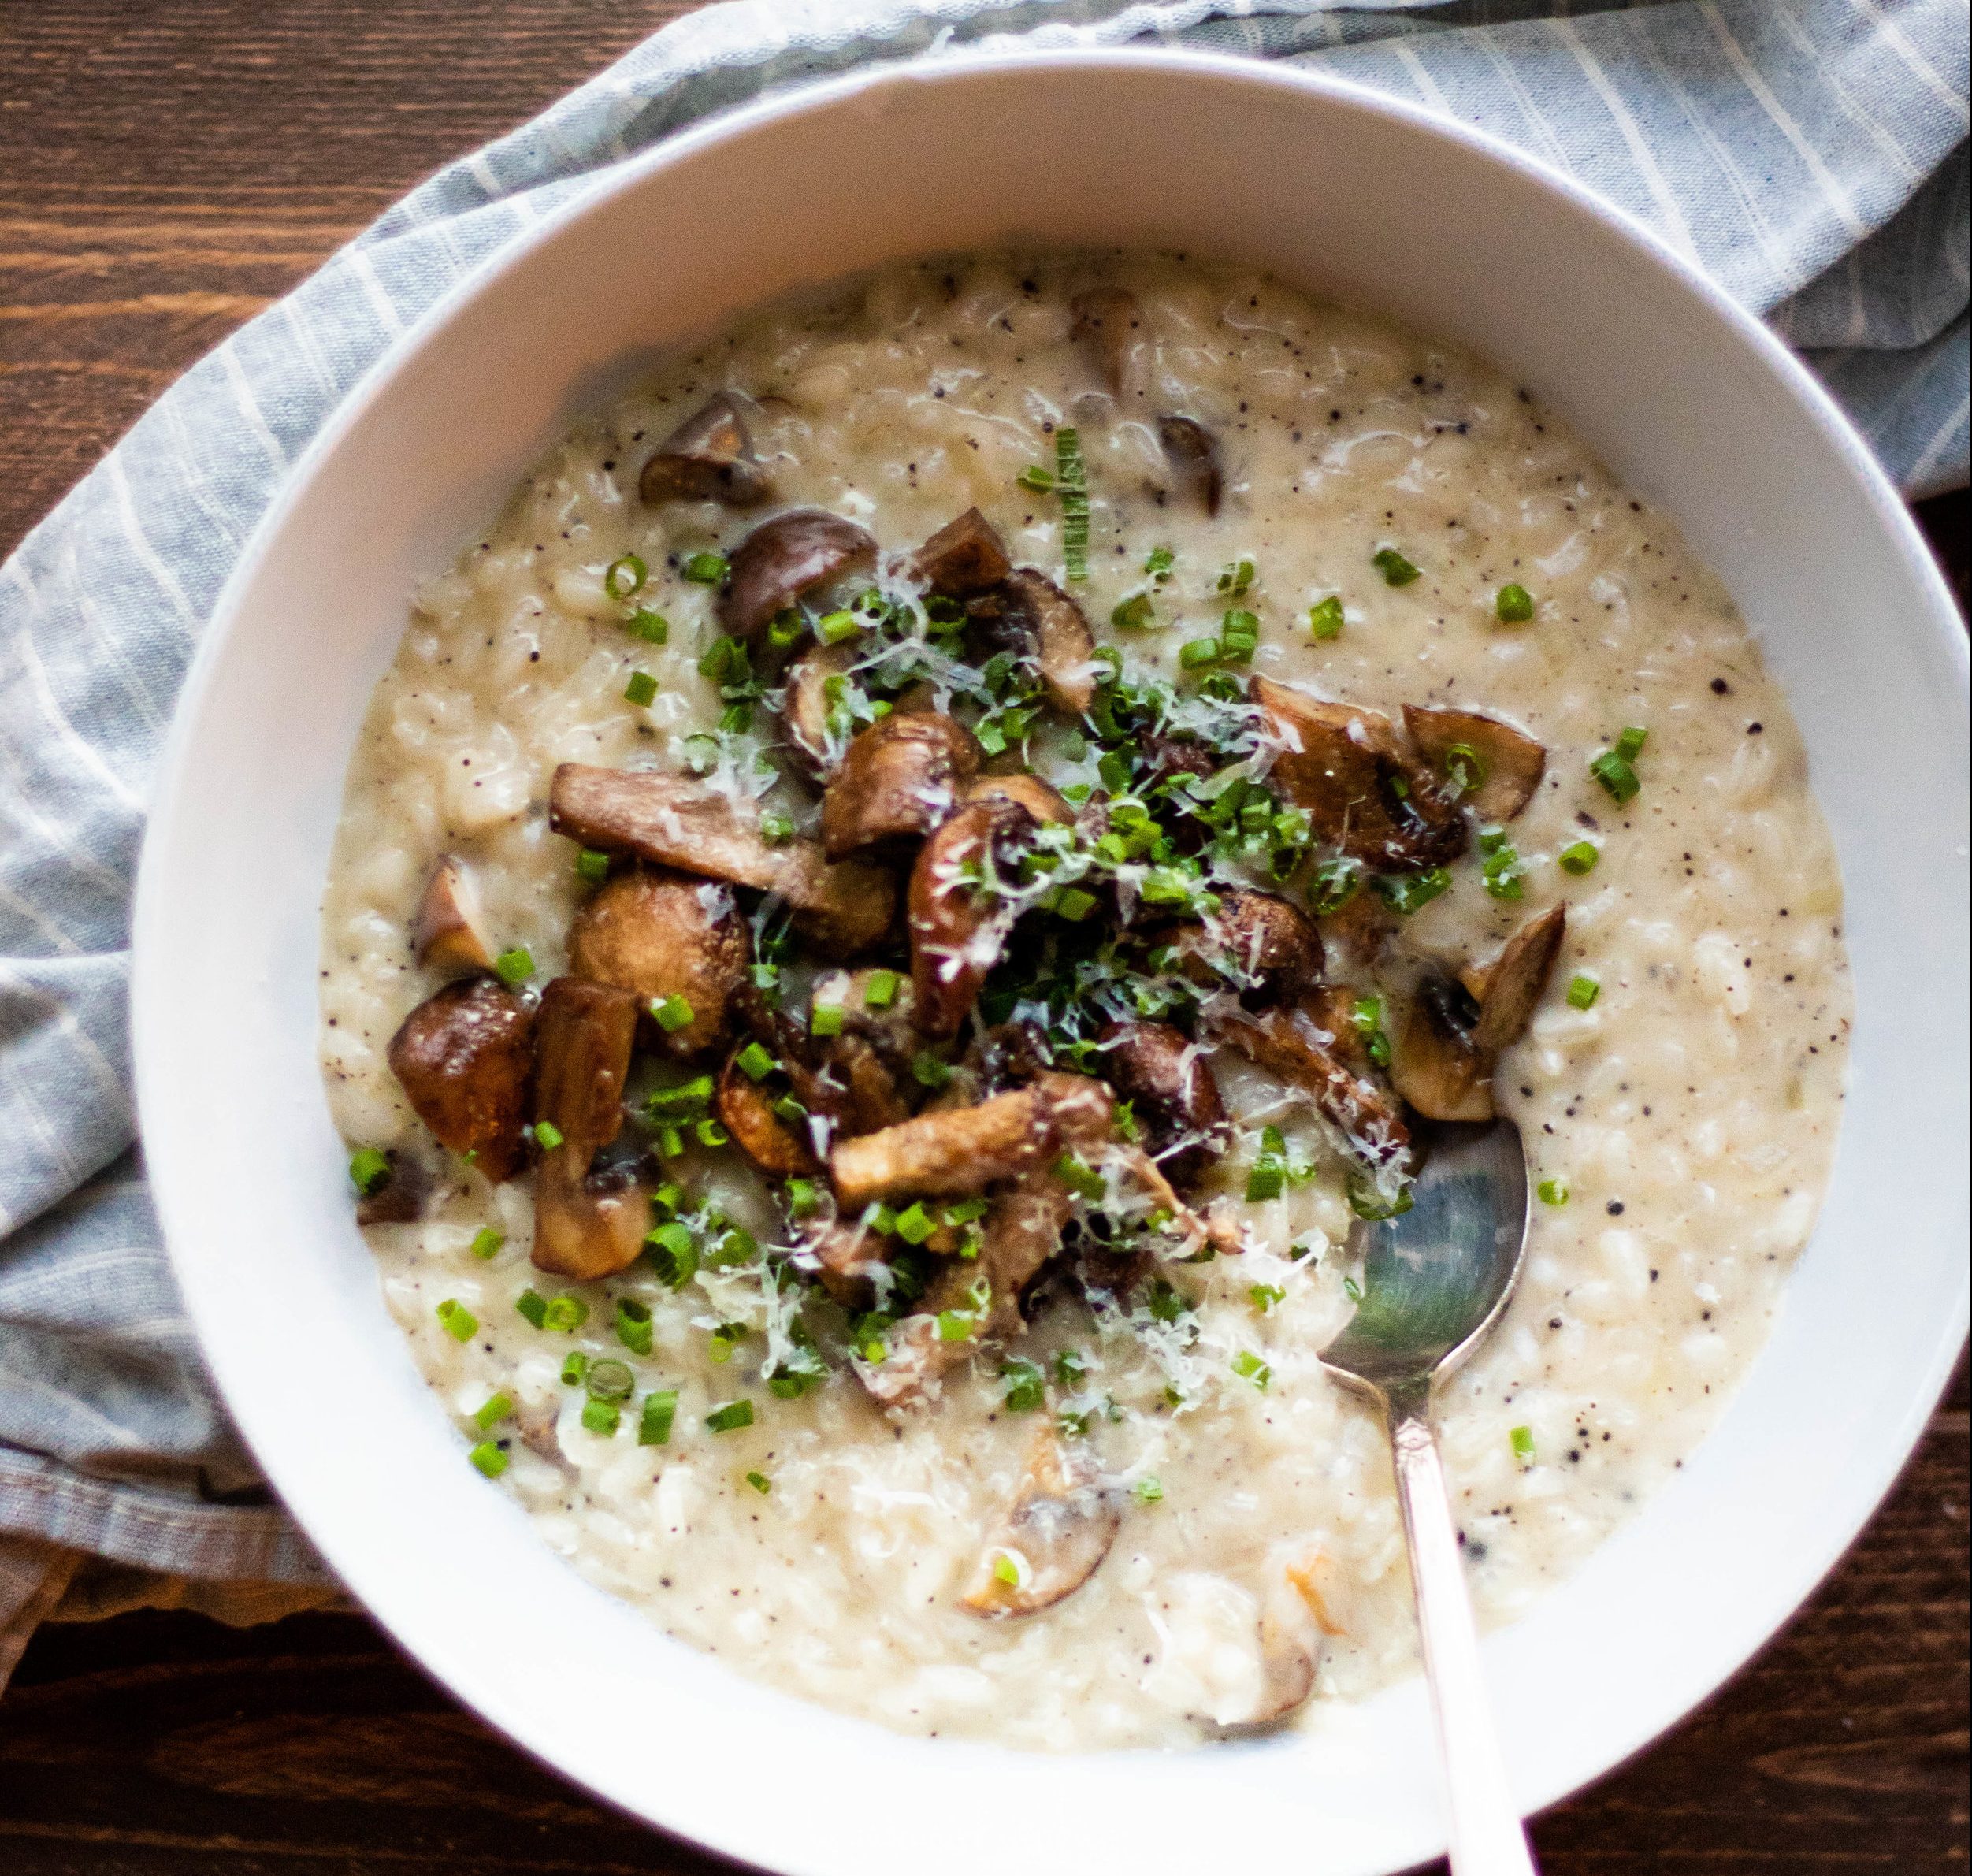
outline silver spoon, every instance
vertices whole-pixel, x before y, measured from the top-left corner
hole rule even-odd
[[[1536,1876],[1522,1823],[1510,1796],[1482,1678],[1476,1637],[1432,1414],[1434,1385],[1458,1367],[1501,1318],[1520,1271],[1525,1245],[1528,1199],[1524,1153],[1517,1127],[1504,1119],[1484,1125],[1441,1126],[1420,1135],[1424,1158],[1408,1210],[1390,1220],[1355,1224],[1349,1249],[1361,1254],[1361,1299],[1353,1318],[1321,1354],[1326,1367],[1383,1410],[1392,1443],[1398,1489],[1409,1550],[1425,1671],[1435,1706],[1449,1800],[1451,1868],[1459,1876]]]

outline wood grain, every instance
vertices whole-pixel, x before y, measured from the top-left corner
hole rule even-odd
[[[0,555],[7,551],[176,375],[438,164],[522,120],[689,6],[675,0],[0,0]],[[361,1616],[314,1615],[237,1633],[189,1615],[145,1614],[41,1632],[0,1707],[0,1868],[13,1876],[496,1876],[514,1871],[704,1876],[728,1867],[606,1811],[491,1735],[422,1676]],[[1926,1876],[1967,1866],[1967,1402],[1963,1372],[1903,1480],[1854,1552],[1777,1640],[1715,1701],[1628,1766],[1539,1821],[1536,1833],[1548,1876]],[[1919,511],[1965,602],[1972,508],[1961,493]],[[664,1714],[657,1703],[620,1721],[649,1730],[653,1778],[662,1778]]]

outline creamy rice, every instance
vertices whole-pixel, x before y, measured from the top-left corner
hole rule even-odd
[[[323,1055],[334,1116],[351,1143],[432,1152],[384,1061],[388,1038],[439,980],[416,967],[407,933],[424,881],[442,853],[470,861],[499,945],[528,947],[540,981],[559,971],[582,885],[543,809],[556,763],[674,767],[719,708],[696,661],[719,630],[682,559],[736,542],[756,518],[705,503],[643,507],[637,475],[653,443],[720,387],[764,399],[759,441],[782,503],[834,509],[903,550],[977,503],[1021,559],[1060,575],[1060,508],[1017,483],[1063,422],[1079,425],[1094,511],[1086,607],[1099,633],[1154,544],[1175,551],[1154,630],[1129,635],[1131,658],[1172,674],[1179,645],[1216,623],[1220,569],[1251,557],[1260,674],[1379,709],[1454,700],[1520,723],[1547,747],[1547,779],[1511,831],[1527,871],[1521,903],[1488,898],[1472,861],[1399,934],[1419,953],[1485,953],[1532,913],[1565,900],[1569,933],[1554,985],[1496,1079],[1540,1180],[1565,1182],[1566,1202],[1538,1205],[1524,1283],[1503,1326],[1443,1399],[1443,1440],[1481,1620],[1505,1622],[1571,1570],[1692,1451],[1761,1343],[1820,1201],[1840,1118],[1849,1005],[1838,872],[1792,720],[1728,596],[1662,516],[1630,497],[1524,391],[1449,349],[1251,276],[1166,257],[979,261],[889,271],[824,302],[752,317],[575,433],[533,473],[488,533],[424,587],[358,740],[323,908]],[[669,1291],[642,1265],[600,1286],[559,1283],[531,1268],[529,1179],[498,1188],[458,1167],[422,1220],[368,1230],[387,1296],[430,1384],[461,1428],[497,1389],[517,1402],[503,1482],[584,1573],[752,1676],[893,1726],[1056,1749],[1187,1743],[1250,1707],[1261,1673],[1255,1609],[1283,1558],[1321,1555],[1331,1638],[1310,1707],[1365,1695],[1415,1665],[1406,1569],[1382,1427],[1321,1373],[1313,1353],[1347,1317],[1346,1204],[1320,1130],[1259,1072],[1222,1051],[1214,1064],[1241,1142],[1212,1179],[1239,1193],[1264,1120],[1327,1170],[1251,1211],[1262,1246],[1191,1270],[1198,1338],[1168,1357],[1063,1305],[1040,1317],[1021,1353],[1090,1356],[1090,1444],[1128,1506],[1113,1551],[1083,1588],[1042,1614],[990,1622],[963,1611],[956,1595],[1018,1478],[1034,1417],[1006,1412],[991,1359],[962,1370],[934,1408],[893,1421],[846,1373],[793,1402],[761,1385],[759,1335],[715,1362],[708,1330],[763,1319],[761,1285],[742,1270]],[[1097,280],[1135,291],[1152,340],[1151,402],[1112,413],[1069,342],[1068,293]],[[572,1348],[629,1360],[640,1387],[679,1391],[670,1444],[587,1431],[561,1365]],[[1214,520],[1158,505],[1154,410],[1197,414],[1223,440],[1227,498]],[[648,563],[668,645],[627,636],[603,570],[632,551]],[[767,1239],[776,1228],[759,1187],[723,1155],[690,1162],[700,1188]],[[1640,795],[1617,808],[1586,768],[1626,724],[1648,726]],[[527,1287],[596,1298],[574,1335],[544,1333],[515,1310]],[[640,1297],[655,1317],[651,1354],[629,1357],[610,1334],[607,1296]],[[1412,585],[1386,586],[1371,555],[1394,543],[1423,570]],[[1536,596],[1532,621],[1499,625],[1494,597],[1510,581]],[[704,1416],[738,1397],[756,1403],[751,1428],[715,1435]],[[1594,871],[1571,878],[1554,856],[1584,838],[1602,849]],[[1314,639],[1308,607],[1339,592],[1340,636]],[[434,1315],[449,1298],[478,1320],[462,1343]],[[1577,973],[1600,983],[1587,1009],[1562,994]],[[624,700],[637,671],[657,682],[648,709]],[[488,1224],[507,1239],[489,1261],[468,1248]],[[1175,1369],[1187,1406],[1161,1405]]]

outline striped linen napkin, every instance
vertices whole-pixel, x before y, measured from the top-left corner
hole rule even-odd
[[[162,1599],[251,1621],[333,1593],[319,1562],[263,1489],[214,1396],[165,1265],[134,1139],[126,1021],[128,902],[153,767],[187,661],[245,540],[287,468],[356,379],[456,280],[626,154],[729,106],[810,78],[975,44],[1177,44],[1296,62],[1361,81],[1490,130],[1615,201],[1702,266],[1806,355],[1909,493],[1962,485],[1967,470],[1967,49],[1965,0],[1658,0],[1598,9],[1592,0],[729,0],[672,24],[530,124],[434,176],[291,295],[187,373],[0,569],[0,1684],[38,1619]]]

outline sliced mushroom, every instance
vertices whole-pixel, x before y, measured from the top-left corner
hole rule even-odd
[[[412,1222],[422,1217],[434,1191],[434,1181],[429,1168],[422,1158],[392,1150],[387,1151],[388,1171],[381,1181],[372,1186],[357,1203],[355,1216],[359,1226]]]
[[[1357,991],[1346,986],[1329,983],[1320,986],[1301,999],[1301,1008],[1317,1028],[1333,1039],[1324,1045],[1331,1053],[1361,1076],[1372,1073],[1376,1066],[1369,1053],[1369,1038],[1355,1023],[1355,1006],[1358,999]]]
[[[642,501],[652,506],[679,499],[706,499],[735,507],[752,506],[771,494],[771,481],[756,459],[743,401],[732,392],[721,392],[677,428],[644,465],[638,488]]]
[[[830,680],[847,676],[860,655],[854,643],[846,642],[834,645],[813,645],[801,653],[788,669],[778,708],[785,737],[811,777],[825,780],[833,770],[834,760],[828,727],[832,708],[827,692]]]
[[[1483,970],[1467,974],[1466,988],[1478,1001],[1480,1015],[1473,1031],[1473,1042],[1483,1052],[1495,1055],[1520,1039],[1549,980],[1566,932],[1566,906],[1559,905],[1524,923],[1508,940],[1495,959]]]
[[[997,587],[1012,570],[1002,538],[975,506],[962,514],[928,539],[912,559],[912,574],[932,592],[954,598],[967,598]]]
[[[819,1170],[819,1162],[803,1133],[775,1113],[774,1096],[745,1072],[737,1051],[727,1061],[717,1084],[715,1104],[717,1115],[745,1157],[767,1176],[779,1179],[811,1176]]]
[[[823,797],[822,827],[825,853],[832,862],[867,849],[927,834],[953,813],[962,788],[978,771],[982,751],[971,731],[949,715],[892,713],[860,731],[851,741]]]
[[[519,997],[495,979],[479,978],[447,984],[410,1013],[388,1045],[388,1063],[418,1115],[440,1143],[454,1152],[471,1154],[477,1168],[496,1183],[511,1178],[522,1163],[527,1088],[535,1057],[535,1017]]]
[[[644,771],[621,771],[564,763],[555,772],[550,793],[550,826],[590,847],[626,852],[681,871],[777,893],[793,908],[797,923],[815,944],[835,955],[852,955],[877,942],[889,930],[895,909],[895,883],[886,870],[856,863],[829,864],[819,842],[800,839],[771,844],[759,832],[758,807],[685,778]]]
[[[1135,384],[1142,312],[1135,296],[1123,288],[1097,288],[1079,294],[1071,299],[1071,339],[1110,395],[1118,396]]]
[[[1235,1718],[1221,1715],[1216,1722],[1224,1732],[1240,1733],[1275,1726],[1305,1703],[1311,1694],[1324,1647],[1324,1635],[1297,1581],[1292,1568],[1282,1570],[1269,1560],[1265,1586],[1258,1597],[1257,1632],[1260,1677],[1251,1709]]]
[[[901,1124],[836,1144],[829,1155],[831,1176],[841,1205],[852,1212],[873,1200],[967,1194],[1028,1170],[1049,1157],[1056,1140],[1053,1105],[1040,1089],[1030,1087],[993,1097],[974,1106],[928,1112]]]
[[[1095,641],[1086,618],[1077,602],[1039,570],[1020,567],[1008,575],[1004,585],[999,632],[1033,659],[1049,698],[1060,709],[1075,715],[1087,709],[1094,697]]]
[[[1020,838],[1033,829],[1033,819],[1021,806],[1003,798],[971,802],[957,810],[923,844],[912,871],[907,900],[916,1026],[927,1036],[941,1038],[955,1035],[973,1006],[985,978],[997,960],[1012,921],[1012,912],[1001,897],[975,889],[967,877],[988,862],[1011,869]]]
[[[1109,1551],[1121,1523],[1117,1495],[1101,1484],[1085,1458],[1071,1459],[1053,1427],[1042,1427],[1034,1438],[1016,1498],[992,1535],[961,1599],[963,1607],[982,1617],[1001,1618],[1031,1614],[1059,1602],[1089,1580]]]
[[[1406,726],[1422,756],[1461,804],[1487,821],[1506,821],[1518,815],[1532,797],[1545,772],[1546,749],[1536,739],[1499,719],[1475,711],[1449,707],[1406,706],[1403,711]]]
[[[691,1020],[679,1028],[655,1031],[664,1053],[687,1060],[709,1047],[730,1031],[735,1002],[747,983],[751,949],[748,929],[726,887],[667,871],[641,870],[619,875],[605,884],[577,912],[571,930],[570,975],[592,982],[614,985],[633,992],[644,1009],[678,996],[691,1006]]]
[[[967,802],[996,800],[1009,801],[1024,808],[1037,823],[1071,824],[1075,819],[1074,812],[1058,792],[1039,777],[1028,771],[981,775],[968,784],[962,797]]]
[[[867,968],[831,972],[816,980],[812,994],[812,1005],[841,1010],[844,1033],[870,1042],[880,1057],[896,1070],[906,1069],[922,1045],[913,1022],[915,997],[909,979],[894,971]],[[883,980],[886,994],[882,1003],[872,1003],[870,993],[879,977]]]
[[[727,633],[745,642],[754,642],[771,619],[808,589],[874,560],[877,543],[866,529],[826,510],[804,508],[789,511],[759,524],[741,541],[730,555],[730,579],[719,601],[719,616]]]
[[[1172,492],[1181,502],[1198,509],[1209,517],[1216,517],[1221,504],[1223,484],[1216,442],[1211,432],[1192,418],[1168,414],[1158,419],[1158,436],[1171,472]]]
[[[1440,794],[1431,773],[1406,750],[1389,719],[1374,711],[1324,701],[1262,678],[1255,678],[1251,693],[1273,737],[1281,745],[1271,773],[1287,798],[1310,813],[1317,836],[1361,863],[1386,871],[1413,871],[1449,862],[1465,850],[1469,836],[1465,817]]]
[[[1318,1111],[1335,1127],[1357,1158],[1374,1170],[1399,1164],[1408,1156],[1410,1136],[1396,1102],[1372,1081],[1353,1073],[1324,1039],[1325,1033],[1305,1012],[1277,1007],[1257,1015],[1228,1020],[1219,1027],[1222,1038],[1278,1079],[1309,1094]]]
[[[626,989],[566,977],[551,981],[540,1000],[539,1067],[535,1101],[537,1141],[543,1150],[536,1186],[533,1263],[540,1269],[581,1280],[592,1280],[626,1269],[639,1255],[652,1217],[649,1192],[629,1168],[596,1169],[596,1157],[622,1130],[623,1091],[640,1014],[637,997]]]
[[[417,961],[425,968],[465,972],[490,972],[493,968],[492,951],[484,934],[482,915],[477,886],[466,864],[455,856],[442,856],[425,889],[414,923],[411,939]]]
[[[837,1119],[841,1137],[855,1137],[903,1123],[911,1113],[901,1093],[896,1073],[870,1041],[860,1035],[845,1034],[829,1041],[824,1059],[823,1074],[841,1087],[842,1096]]]
[[[1324,962],[1323,942],[1312,919],[1288,901],[1253,889],[1226,888],[1219,891],[1220,908],[1198,923],[1171,928],[1152,938],[1153,948],[1171,947],[1178,968],[1194,980],[1209,986],[1228,983],[1253,1001],[1266,1002],[1298,997],[1321,983]]]
[[[1119,1096],[1127,1101],[1156,1162],[1175,1187],[1188,1186],[1223,1151],[1227,1135],[1226,1115],[1218,1087],[1202,1053],[1179,1031],[1168,1025],[1148,1022],[1110,1023],[1096,1038],[1099,1072]]]
[[[1492,1059],[1476,1046],[1473,1033],[1480,1012],[1470,996],[1457,983],[1434,974],[1420,983],[1393,1041],[1390,1073],[1395,1087],[1414,1109],[1430,1120],[1478,1123],[1491,1119],[1495,1112],[1491,1083]]]

